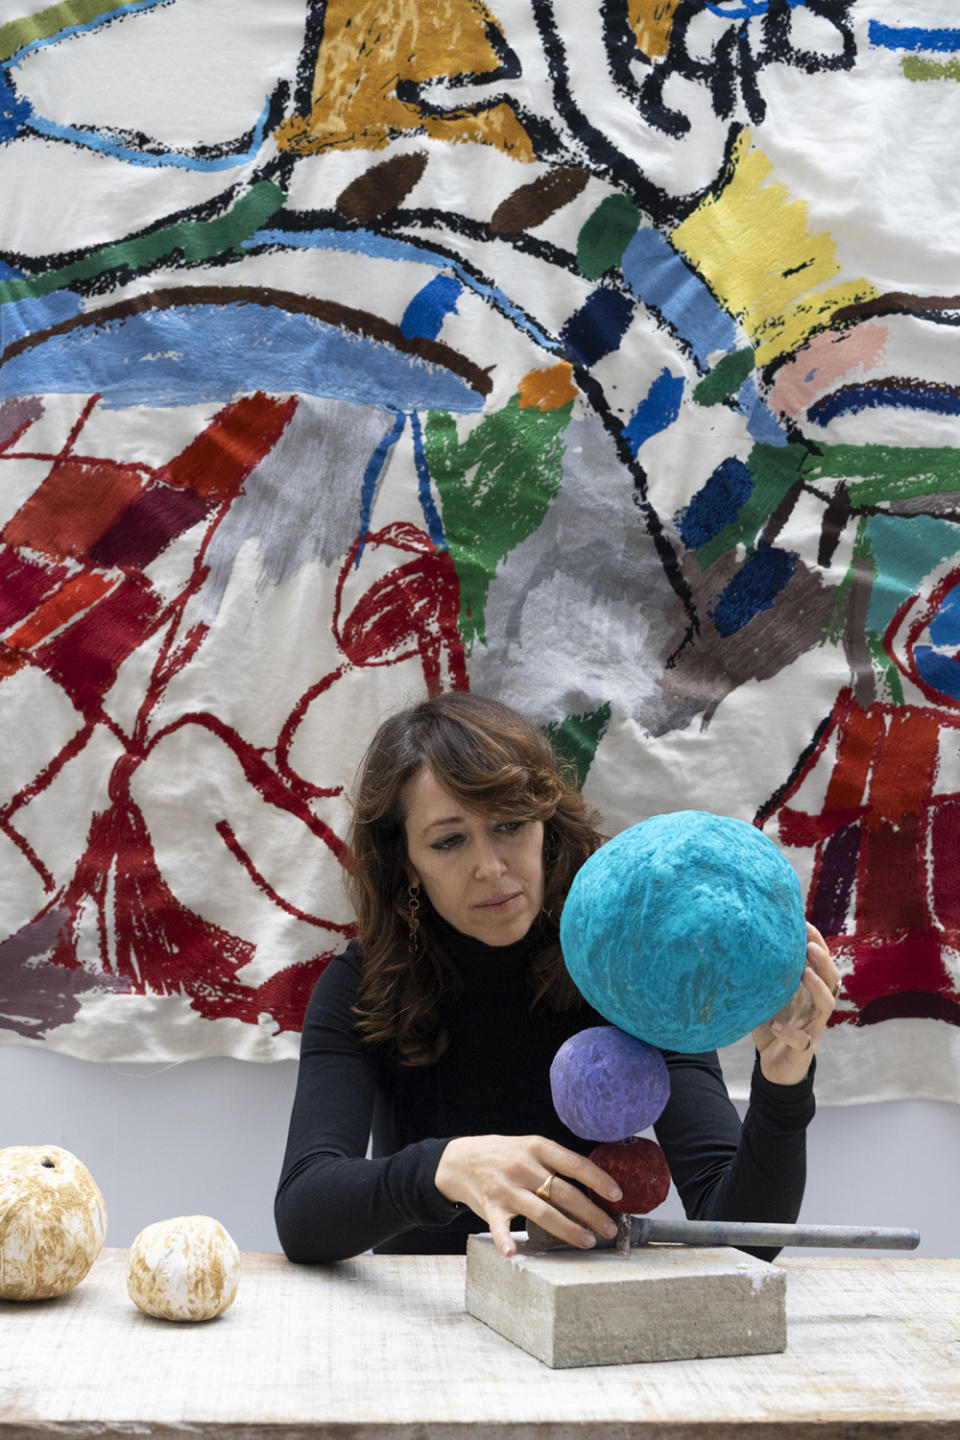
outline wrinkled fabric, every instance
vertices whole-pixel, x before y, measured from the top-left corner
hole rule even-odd
[[[956,483],[960,398],[955,165],[949,140],[960,118],[960,31],[948,0],[930,0],[916,25],[892,0],[595,3],[591,0],[330,0],[322,7],[285,0],[92,0],[17,12],[0,29],[0,1038],[96,1060],[291,1059],[312,985],[352,932],[342,883],[352,774],[376,723],[399,704],[451,687],[491,693],[533,715],[577,768],[609,834],[659,812],[694,807],[755,822],[785,850],[844,976],[836,1016],[819,1054],[822,1103],[919,1096],[960,1101],[960,569]],[[747,1094],[748,1046],[724,1056],[733,1094]]]

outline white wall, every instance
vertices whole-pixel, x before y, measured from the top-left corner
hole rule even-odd
[[[245,1250],[278,1250],[271,1212],[296,1074],[294,1063],[260,1065],[225,1059],[166,1066],[91,1064],[29,1046],[0,1045],[0,1144],[58,1144],[76,1153],[90,1169],[105,1195],[110,1218],[107,1245],[126,1247],[145,1224],[180,1214],[204,1213],[216,1216]],[[920,1255],[960,1257],[954,1198],[960,1190],[960,1106],[924,1101],[903,1101],[839,1108],[821,1107],[808,1135],[809,1179],[801,1219],[821,1223],[911,1226],[921,1232]],[[681,1213],[672,1193],[660,1214]]]

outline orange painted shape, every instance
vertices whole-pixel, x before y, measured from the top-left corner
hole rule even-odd
[[[867,824],[876,824],[885,819],[896,826],[905,816],[919,814],[929,802],[938,756],[940,725],[935,711],[908,708],[890,713],[888,728],[871,779],[869,792],[870,814]]]
[[[149,478],[137,469],[107,460],[86,462],[67,460],[55,463],[45,479],[8,522],[3,532],[3,539],[13,547],[27,546],[53,558],[71,556],[82,559],[124,510],[141,494]]]
[[[636,39],[637,49],[651,60],[661,58],[668,53],[674,18],[680,0],[628,0],[628,20]]]
[[[482,0],[366,0],[326,0],[322,41],[318,50],[309,115],[292,116],[274,131],[279,149],[301,154],[317,153],[334,148],[382,149],[400,135],[412,132],[442,141],[468,141],[495,146],[515,158],[530,162],[535,157],[529,136],[509,103],[499,103],[487,108],[458,106],[454,89],[444,105],[443,94],[431,93],[429,106],[419,100],[419,87],[463,74],[481,77],[500,68],[500,59],[488,35],[501,27]],[[402,101],[396,91],[402,81],[413,93]]]
[[[164,478],[174,485],[189,487],[201,496],[214,499],[226,497],[236,490],[247,476],[276,443],[296,409],[296,400],[278,401],[259,392],[227,406],[216,414],[204,431],[167,465]]]
[[[66,584],[40,606],[17,630],[5,637],[8,646],[30,649],[94,604],[116,585],[119,576],[92,571],[78,576]]]
[[[842,811],[863,805],[869,772],[880,741],[883,725],[883,717],[875,710],[865,711],[853,704],[841,720],[841,733],[836,764],[828,785],[823,808],[828,811]]]
[[[519,408],[538,408],[542,410],[561,408],[576,398],[578,391],[572,379],[572,363],[563,361],[547,369],[537,369],[529,372],[518,383]]]

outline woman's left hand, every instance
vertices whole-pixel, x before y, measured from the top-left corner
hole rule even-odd
[[[835,1006],[839,983],[839,972],[819,931],[808,922],[806,964],[798,992],[777,1016],[754,1029],[752,1034],[760,1059],[761,1070],[766,1079],[774,1083],[789,1085],[797,1083],[806,1076],[817,1046]]]

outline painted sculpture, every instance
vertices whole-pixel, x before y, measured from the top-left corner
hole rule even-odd
[[[84,1279],[102,1249],[107,1227],[107,1210],[101,1193],[88,1168],[71,1152],[56,1146],[12,1146],[0,1150],[0,1300],[46,1299],[66,1293]]]
[[[175,1321],[201,1321],[211,1319],[225,1312],[234,1301],[239,1284],[240,1252],[235,1242],[220,1222],[204,1214],[171,1218],[148,1225],[137,1236],[129,1252],[127,1283],[128,1294],[137,1306],[148,1315]]]
[[[618,834],[590,857],[574,879],[561,916],[561,945],[568,970],[584,997],[609,1023],[659,1048],[697,1053],[731,1044],[777,1013],[799,987],[805,962],[806,928],[802,895],[797,875],[774,843],[753,824],[696,810],[654,816]]]

